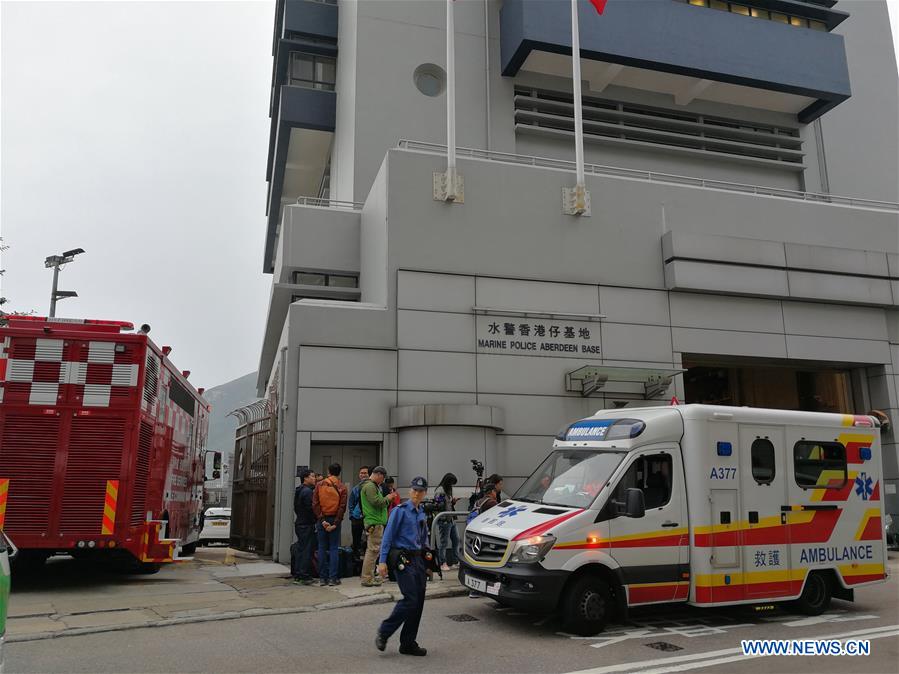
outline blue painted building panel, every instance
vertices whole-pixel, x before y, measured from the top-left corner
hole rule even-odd
[[[587,1],[583,0],[580,15],[581,57],[811,97],[818,101],[798,116],[805,123],[851,96],[845,48],[842,35],[783,24],[666,0],[610,0],[603,16],[598,15]],[[506,0],[501,11],[501,50],[503,74],[514,77],[532,50],[571,54],[571,38],[569,4],[555,0]]]
[[[312,0],[286,0],[284,13],[284,31],[337,40],[338,32],[338,5]]]

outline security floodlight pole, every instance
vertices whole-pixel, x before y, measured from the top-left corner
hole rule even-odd
[[[78,296],[76,292],[72,291],[58,291],[58,278],[60,266],[73,261],[74,257],[85,252],[82,248],[77,248],[66,251],[60,255],[54,255],[50,256],[45,259],[45,268],[53,268],[53,276],[51,296],[49,313],[49,317],[55,317],[56,311],[56,304],[58,300]]]

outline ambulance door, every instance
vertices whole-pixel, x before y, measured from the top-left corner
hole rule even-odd
[[[740,425],[739,431],[742,517],[742,547],[745,593],[746,599],[772,597],[790,594],[790,545],[786,506],[789,502],[784,428],[778,427]]]
[[[627,488],[639,488],[644,492],[645,514],[643,518],[631,518],[612,512],[610,522],[610,544],[612,556],[620,565],[624,583],[627,587],[628,603],[632,605],[686,599],[686,585],[679,584],[689,564],[681,565],[681,547],[689,544],[684,475],[679,447],[673,446],[665,449],[642,452],[629,457],[630,464],[614,489],[611,501],[624,504]]]

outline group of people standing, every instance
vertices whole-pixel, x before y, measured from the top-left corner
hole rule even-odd
[[[364,587],[380,586],[393,573],[403,596],[377,630],[375,646],[383,651],[389,638],[401,628],[399,653],[423,657],[427,651],[415,642],[424,602],[427,578],[426,561],[430,558],[428,519],[422,506],[428,490],[427,481],[422,476],[411,480],[408,500],[402,501],[384,466],[362,467],[359,472],[359,483],[349,490],[340,479],[341,465],[332,462],[325,477],[303,468],[294,499],[296,541],[292,547],[291,573],[295,583],[305,585],[314,583],[312,568],[313,551],[318,548],[319,585],[340,585],[339,554],[341,523],[348,509],[353,536],[353,553],[355,558],[362,557],[361,582]],[[444,572],[459,563],[459,541],[455,520],[450,516],[438,521],[437,559]],[[459,498],[452,493],[458,478],[447,472],[435,491],[436,512],[457,512]],[[501,497],[502,477],[493,474],[474,504],[478,514],[497,504]],[[360,550],[365,542],[364,556]]]

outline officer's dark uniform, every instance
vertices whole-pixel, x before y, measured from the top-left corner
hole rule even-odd
[[[375,645],[383,651],[387,640],[402,626],[400,637],[400,653],[412,655],[425,655],[426,651],[418,646],[416,639],[424,605],[426,585],[426,566],[423,557],[427,552],[428,537],[426,516],[422,507],[415,508],[409,500],[393,509],[383,535],[380,551],[379,562],[393,566],[399,559],[404,569],[392,568],[403,597],[396,605],[391,614],[379,627]],[[425,492],[428,487],[424,477],[416,477],[411,482],[412,489]]]

